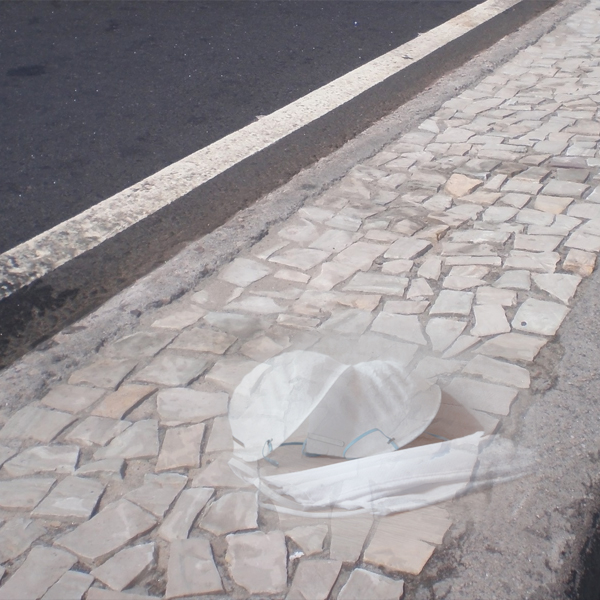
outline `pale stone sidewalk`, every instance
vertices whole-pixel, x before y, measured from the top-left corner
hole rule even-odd
[[[351,599],[397,599],[403,595],[403,576],[419,574],[453,523],[445,505],[380,518],[316,519],[279,515],[260,504],[266,501],[233,475],[227,464],[232,445],[227,416],[228,399],[242,377],[262,361],[288,350],[309,348],[342,360],[358,353],[360,359],[392,358],[439,384],[445,393],[441,411],[428,432],[453,438],[479,430],[493,432],[530,381],[528,366],[566,318],[581,280],[592,272],[600,246],[600,0],[596,0],[474,87],[446,103],[435,115],[364,163],[357,165],[344,179],[188,295],[162,310],[160,318],[141,324],[139,331],[101,350],[95,359],[45,396],[7,416],[0,432],[0,599],[35,598],[106,600],[191,597]]]

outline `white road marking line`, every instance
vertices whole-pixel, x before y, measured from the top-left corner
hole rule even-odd
[[[188,156],[94,206],[0,255],[0,299],[6,297],[161,209],[244,160],[353,99],[364,92],[524,0],[488,0],[483,3],[327,84],[269,115],[264,116],[247,126]]]

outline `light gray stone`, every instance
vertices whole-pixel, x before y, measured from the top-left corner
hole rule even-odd
[[[121,481],[125,466],[125,461],[121,458],[109,458],[91,462],[81,466],[75,473],[78,476],[94,476],[105,477]]]
[[[387,262],[382,265],[382,273],[390,275],[396,275],[409,272],[412,268],[414,262],[410,260],[400,259],[392,260]]]
[[[478,355],[471,360],[463,369],[463,373],[469,375],[478,375],[493,383],[507,384],[519,388],[529,388],[530,384],[530,375],[528,370],[521,367],[480,355]]]
[[[285,350],[289,346],[289,342],[282,342],[281,338],[276,341],[267,335],[264,335],[247,342],[240,348],[240,352],[249,358],[258,362],[262,362],[279,354]]]
[[[205,425],[202,423],[189,426],[168,429],[165,436],[157,462],[155,469],[158,472],[163,471],[174,470],[182,468],[198,468],[200,465],[200,449],[204,435]]]
[[[75,520],[81,520],[88,519],[96,507],[101,496],[104,491],[105,485],[93,479],[89,479],[73,476],[69,476],[62,480],[34,510],[31,516]]]
[[[5,463],[2,469],[8,474],[15,477],[20,477],[36,473],[51,473],[72,474],[76,466],[79,455],[79,448],[76,446],[38,446],[27,449]]]
[[[220,279],[241,287],[246,287],[252,283],[261,279],[271,273],[271,269],[267,266],[254,260],[246,258],[236,258],[229,264],[222,269],[218,277]],[[316,230],[312,224],[305,222],[314,230]]]
[[[515,236],[514,249],[536,252],[552,252],[561,243],[563,238],[561,236],[543,235],[529,235],[517,233]],[[598,240],[599,244],[600,249],[600,240]]]
[[[303,271],[310,270],[327,259],[331,253],[322,250],[312,249],[295,248],[269,258],[269,261],[277,263]],[[351,220],[356,221],[356,219]]]
[[[206,375],[205,379],[213,382],[217,384],[228,392],[233,392],[242,379],[247,374],[259,364],[255,361],[236,358],[225,359],[220,360]]]
[[[152,327],[177,330],[181,330],[195,323],[207,313],[205,309],[198,307],[192,307],[186,310],[179,309],[156,320],[152,323]]]
[[[129,421],[118,420],[95,416],[90,416],[77,425],[65,438],[68,441],[77,443],[84,446],[88,446],[95,445],[104,446],[115,437],[130,427],[132,423]]]
[[[262,315],[267,315],[280,313],[285,311],[287,305],[275,302],[271,297],[257,296],[248,296],[236,301],[231,302],[225,306],[225,310],[231,310],[235,311],[239,310]]]
[[[217,594],[223,592],[223,586],[213,558],[209,541],[204,538],[193,538],[188,540],[179,540],[172,543],[168,562],[166,595],[167,599],[208,594]]]
[[[158,597],[145,595],[146,594],[139,594],[128,592],[118,592],[114,590],[108,590],[97,587],[91,587],[86,594],[86,600],[159,600]]]
[[[77,413],[87,408],[96,402],[99,398],[107,392],[103,389],[66,385],[59,385],[54,388],[42,399],[41,403],[55,409],[72,413]]]
[[[169,426],[174,426],[185,423],[195,423],[204,421],[218,415],[227,414],[228,394],[221,392],[209,392],[180,388],[174,388],[160,391],[157,398],[157,409],[162,423]]]
[[[297,568],[292,583],[285,600],[305,600],[309,598],[312,600],[326,600],[329,596],[331,590],[339,574],[342,565],[341,561],[329,560],[301,560]]]
[[[565,196],[573,198],[580,198],[589,188],[589,186],[585,184],[561,180],[552,180],[543,188],[543,194],[553,196]]]
[[[427,345],[427,341],[423,335],[422,328],[417,315],[403,315],[381,312],[376,318],[371,327],[371,331],[382,333],[396,337],[403,340],[421,345]]]
[[[286,557],[287,553],[284,536],[281,531],[272,531],[266,534],[260,531],[251,533],[231,534],[226,537],[228,546],[226,556],[226,561],[233,580],[251,594],[279,594],[285,591],[287,582]]]
[[[389,259],[402,259],[411,260],[425,253],[432,245],[430,242],[424,239],[414,238],[408,237],[410,238],[402,238],[393,243],[384,256]]]
[[[326,231],[316,239],[308,247],[328,252],[340,252],[346,248],[360,236],[360,234],[354,234],[341,230],[334,229]]]
[[[26,406],[12,415],[0,431],[0,439],[33,439],[40,442],[47,443],[51,441],[62,431],[74,421],[75,417],[67,413],[30,406]]]
[[[119,389],[105,397],[93,410],[91,415],[115,419],[121,419],[140,404],[147,398],[157,390],[156,386],[129,384],[127,385],[122,385]]]
[[[4,563],[18,557],[30,547],[33,542],[43,535],[47,531],[38,522],[27,518],[16,517],[4,524],[0,530],[0,563]]]
[[[551,273],[555,271],[556,265],[560,259],[560,255],[556,252],[530,252],[517,250],[513,250],[505,261],[505,268],[522,269],[539,272],[544,272]]]
[[[257,493],[250,491],[241,491],[228,493],[217,500],[210,505],[198,525],[202,528],[218,536],[228,533],[239,531],[249,530],[257,528],[258,508]]]
[[[0,480],[0,508],[15,509],[32,510],[42,499],[48,492],[57,479],[52,478],[38,478],[34,479]]]
[[[461,197],[471,193],[483,183],[481,179],[472,178],[462,174],[453,173],[444,186],[445,191],[455,197]],[[449,128],[437,137],[437,142],[463,142],[474,135],[472,132],[463,129],[453,128]]]
[[[58,538],[54,543],[74,553],[85,563],[95,565],[103,562],[125,546],[150,530],[156,525],[156,519],[150,514],[129,501],[122,499],[107,506],[90,520],[81,524],[74,530]]]
[[[158,530],[158,535],[165,540],[172,542],[176,540],[183,540],[188,538],[189,532],[196,518],[212,496],[214,492],[214,488],[202,487],[187,489],[182,492],[173,508]]]
[[[303,525],[295,527],[285,532],[286,537],[290,538],[302,551],[306,556],[310,556],[322,552],[325,538],[328,532],[328,527],[323,523],[318,525]]]
[[[187,483],[187,477],[176,473],[165,473],[160,475],[146,474],[144,478],[144,484],[140,487],[129,492],[125,495],[125,499],[138,505],[158,517],[163,517],[175,499]]]
[[[506,289],[529,290],[531,285],[531,273],[526,270],[507,270],[491,285],[496,288]]]
[[[426,332],[431,341],[434,352],[443,352],[455,341],[462,332],[466,326],[466,322],[451,319],[439,318],[430,318],[426,326]]]
[[[293,218],[290,222],[286,223],[278,232],[278,236],[284,239],[301,243],[307,243],[315,239],[318,235],[318,229],[308,220],[300,218]]]
[[[470,336],[482,337],[504,333],[508,333],[511,329],[506,316],[504,308],[498,304],[482,304],[474,306],[473,310],[475,318],[475,325],[470,332]]]
[[[516,305],[517,298],[517,294],[515,291],[508,289],[500,289],[493,287],[478,287],[476,294],[476,300],[477,304],[498,304],[509,307]]]
[[[199,352],[208,352],[219,355],[224,354],[231,345],[235,342],[237,338],[226,333],[206,328],[193,328],[182,332],[170,346],[170,348],[180,350],[187,350]]]
[[[583,277],[589,276],[594,271],[596,260],[596,256],[595,254],[575,249],[571,249],[568,253],[563,265],[563,269],[569,271],[576,273]]]
[[[72,385],[89,385],[95,387],[109,389],[115,389],[123,380],[137,366],[137,360],[115,359],[107,359],[99,360],[86,367],[74,372],[69,378],[68,383]]]
[[[385,251],[386,247],[379,244],[369,243],[360,241],[354,243],[347,248],[340,252],[334,257],[334,261],[351,266],[363,271],[370,268],[373,261]]]
[[[148,419],[137,422],[113,439],[108,446],[98,449],[94,454],[94,459],[99,460],[107,458],[121,458],[128,459],[151,458],[157,456],[159,451],[158,428],[158,421],[152,419]]]
[[[450,347],[448,350],[446,350],[442,356],[442,358],[447,359],[455,357],[464,352],[479,342],[480,338],[467,335],[460,335],[457,339]]]
[[[520,360],[528,362],[532,362],[541,348],[546,344],[547,340],[542,338],[516,333],[508,333],[496,337],[484,343],[477,351],[482,354],[509,360]]]
[[[430,315],[445,314],[449,314],[466,315],[470,314],[474,295],[472,292],[457,291],[449,290],[442,290],[439,294],[437,299],[430,311]]]
[[[365,541],[373,525],[373,516],[366,514],[344,518],[337,518],[331,519],[331,533],[330,558],[334,560],[339,560],[346,563],[355,563],[362,552]]]
[[[428,283],[425,279],[417,278],[412,280],[410,287],[406,295],[407,299],[419,299],[427,297],[434,295],[433,291]]]
[[[430,304],[428,300],[412,301],[389,301],[385,303],[382,311],[395,314],[422,314]]]
[[[441,388],[459,404],[469,408],[501,415],[508,415],[510,407],[517,395],[518,391],[509,387],[478,381],[462,377],[456,377],[448,384]]]
[[[0,467],[8,460],[17,454],[18,450],[11,448],[3,446],[0,446]]]
[[[369,597],[381,600],[399,600],[403,597],[404,589],[404,581],[391,579],[391,578],[362,569],[358,568],[353,570],[348,580],[338,595],[338,600],[364,600]]]
[[[589,252],[596,252],[600,251],[600,236],[590,234],[580,230],[578,230],[572,233],[565,243],[565,246],[569,248],[574,248]]]
[[[493,206],[486,209],[482,217],[483,221],[487,223],[503,223],[511,219],[518,212],[517,208],[506,206]]]
[[[228,464],[229,457],[225,455],[221,455],[211,462],[203,466],[195,475],[192,482],[192,487],[215,487],[238,488],[245,488],[252,486],[249,484],[235,475]]]
[[[134,357],[152,357],[172,341],[176,334],[174,331],[164,330],[149,330],[138,332],[124,337],[113,343],[107,348],[106,354],[111,357],[127,358]]]
[[[213,421],[211,430],[206,447],[206,453],[216,452],[233,451],[233,442],[231,429],[228,417],[224,416],[225,417],[216,417]]]
[[[114,590],[120,591],[133,585],[147,573],[154,564],[155,558],[155,544],[152,542],[123,549],[100,566],[91,571],[91,575],[109,587]]]
[[[399,277],[374,273],[363,273],[361,272],[356,274],[344,289],[346,291],[362,292],[376,294],[385,294],[402,296],[408,283],[408,279],[403,277]]]
[[[531,333],[545,335],[554,335],[569,311],[567,307],[553,302],[543,301],[531,298],[528,298],[519,308],[512,322],[513,328]]]
[[[335,331],[341,333],[359,336],[363,334],[372,322],[373,318],[372,312],[355,309],[346,309],[333,314],[328,320],[323,323],[319,329],[321,331]]]
[[[438,376],[450,374],[455,372],[462,368],[464,363],[457,361],[442,359],[430,356],[427,356],[423,359],[422,359],[413,371],[413,373],[422,379],[437,379]]]
[[[579,275],[555,274],[535,274],[533,277],[535,283],[538,287],[564,302],[568,304],[574,295],[582,279]]]
[[[95,579],[89,574],[77,571],[67,571],[44,595],[41,600],[81,600],[86,592],[90,587]]]
[[[35,599],[41,598],[51,586],[55,584],[77,561],[76,557],[62,550],[38,546],[33,548],[25,561],[0,589],[0,600]]]
[[[197,356],[193,357],[174,353],[167,350],[159,355],[146,367],[134,376],[134,380],[168,386],[183,386],[187,385],[202,374],[209,365],[208,360]]]

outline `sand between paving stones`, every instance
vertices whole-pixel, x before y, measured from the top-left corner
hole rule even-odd
[[[452,524],[446,505],[386,517],[320,520],[278,514],[256,504],[256,495],[226,467],[232,439],[225,417],[226,400],[242,377],[261,361],[288,350],[313,349],[343,360],[394,357],[441,385],[446,394],[432,433],[454,437],[481,428],[491,433],[530,382],[527,369],[567,316],[580,281],[592,273],[600,245],[600,190],[598,136],[590,116],[598,111],[600,44],[590,43],[587,35],[584,52],[565,58],[552,35],[544,38],[471,88],[448,102],[430,118],[354,168],[329,191],[309,201],[298,214],[273,229],[265,239],[179,301],[166,307],[137,333],[102,349],[98,356],[38,401],[11,414],[0,433],[0,520],[0,538],[14,531],[15,541],[5,562],[0,598],[24,593],[52,598],[71,585],[80,598],[93,580],[75,569],[97,569],[105,586],[132,586],[131,597],[226,593],[233,597],[285,593],[290,584],[290,597],[338,595],[346,599],[369,586],[396,597],[402,593],[402,577],[420,572]],[[141,556],[137,568],[106,562],[123,551]],[[118,597],[118,591],[104,592],[97,580],[86,598]],[[102,419],[102,436],[88,432],[90,415]],[[576,28],[569,30],[573,43],[580,44]],[[236,529],[231,532],[228,510],[235,516]],[[417,443],[436,441],[424,435]],[[198,445],[187,433],[197,432]],[[502,371],[513,374],[500,382]]]

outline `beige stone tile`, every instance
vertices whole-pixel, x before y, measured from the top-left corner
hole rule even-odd
[[[302,283],[306,283],[310,280],[310,276],[304,273],[298,271],[294,271],[289,269],[279,269],[274,275],[275,278],[293,282]]]
[[[87,520],[95,509],[101,496],[104,491],[105,485],[93,479],[89,479],[72,476],[68,476],[57,485],[32,512],[32,516],[53,519],[65,519],[73,522]]]
[[[534,209],[554,214],[562,214],[573,201],[573,198],[558,197],[554,196],[538,195],[534,202]]]
[[[505,268],[524,269],[539,272],[553,273],[556,269],[556,265],[560,259],[560,255],[556,252],[530,252],[517,250],[513,250],[505,261]]]
[[[25,406],[11,416],[0,431],[0,440],[19,439],[31,439],[45,443],[52,441],[57,435],[75,421],[75,417],[68,413],[31,406]]]
[[[214,493],[214,489],[207,487],[199,487],[185,490],[181,493],[174,506],[161,525],[158,531],[158,535],[163,539],[171,542],[187,539],[192,526],[198,515],[203,509]]]
[[[334,560],[338,560],[347,563],[355,563],[358,559],[363,549],[364,544],[373,525],[373,517],[369,514],[343,518],[333,518],[330,525],[331,533],[330,558]]]
[[[531,286],[531,273],[527,270],[515,270],[506,271],[492,284],[494,288],[514,290],[529,290]]]
[[[474,295],[472,292],[457,291],[449,290],[442,290],[430,311],[430,315],[446,314],[469,315],[471,311],[471,307]]]
[[[480,341],[480,338],[467,335],[460,335],[457,339],[450,347],[449,349],[445,351],[442,357],[446,359],[455,357],[466,351],[472,347]]]
[[[94,459],[99,460],[107,458],[121,458],[125,459],[144,458],[152,458],[157,456],[159,451],[158,428],[158,421],[151,419],[146,419],[135,423],[130,427],[113,439],[108,446],[98,449],[94,454]]]
[[[133,376],[133,380],[140,382],[144,382],[167,386],[176,386],[187,385],[192,381],[197,378],[205,371],[209,364],[208,360],[204,358],[196,356],[190,356],[173,352],[167,350],[153,359],[151,363]]]
[[[569,311],[568,307],[552,302],[542,301],[532,298],[528,298],[519,308],[512,322],[513,328],[531,333],[543,335],[554,335]]]
[[[72,413],[77,413],[88,408],[107,392],[103,389],[66,385],[58,385],[42,398],[41,403],[51,408]]]
[[[361,273],[356,274],[349,283],[342,289],[352,292],[364,292],[368,294],[387,294],[391,295],[402,296],[408,283],[408,279],[404,277],[399,277],[374,273]]]
[[[101,359],[73,373],[67,382],[72,385],[89,385],[94,387],[110,389],[115,389],[134,368],[137,364],[137,360],[111,359]]]
[[[596,262],[596,258],[595,254],[575,249],[570,249],[563,263],[563,269],[577,274],[583,277],[589,276],[594,270]]]
[[[466,322],[450,319],[436,317],[430,318],[426,326],[426,332],[431,341],[434,352],[442,352],[455,342],[466,326]]]
[[[404,589],[404,580],[395,580],[389,577],[358,568],[353,570],[348,580],[341,589],[337,600],[363,600],[370,597],[380,600],[398,600],[403,597]]]
[[[156,329],[154,330],[142,331],[126,336],[111,344],[106,349],[105,354],[110,357],[123,358],[123,359],[149,357],[153,356],[167,345],[176,335],[175,331],[164,329]]]
[[[285,531],[285,535],[289,538],[300,548],[304,555],[309,556],[323,552],[323,545],[326,537],[329,531],[327,525],[321,524],[316,525],[301,525]]]
[[[80,600],[90,587],[94,580],[93,576],[79,571],[68,571],[43,595],[41,600]]]
[[[209,392],[184,388],[173,388],[160,391],[157,397],[157,408],[162,424],[169,426],[176,426],[181,424],[202,422],[215,416],[226,414],[229,397],[225,392]]]
[[[0,563],[5,563],[16,558],[22,554],[40,537],[45,534],[46,529],[40,525],[38,521],[27,518],[19,517],[15,517],[10,520],[0,528]]]
[[[291,585],[285,600],[304,600],[308,598],[312,600],[326,600],[329,596],[331,590],[339,574],[342,565],[341,561],[327,560],[301,560],[297,568]]]
[[[533,274],[534,283],[541,289],[547,292],[553,296],[568,304],[573,297],[581,281],[581,277],[577,275],[561,274]]]
[[[233,392],[242,379],[247,374],[259,364],[255,361],[235,358],[223,359],[216,363],[214,367],[205,375],[206,379],[217,384],[228,392]]]
[[[233,532],[258,529],[258,506],[257,493],[253,491],[236,491],[224,495],[209,506],[198,523],[198,527],[208,531],[217,536]]]
[[[327,259],[332,253],[315,249],[296,248],[270,257],[269,261],[273,262],[304,271],[310,270]]]
[[[103,564],[91,571],[91,575],[109,587],[114,590],[120,591],[135,584],[140,579],[149,572],[150,568],[154,566],[155,558],[155,545],[152,541],[151,543],[141,544],[122,550]]]
[[[88,446],[95,445],[104,446],[115,437],[130,427],[132,423],[128,421],[95,416],[90,416],[79,423],[65,438],[66,441],[76,443],[83,446]]]
[[[419,319],[416,315],[407,315],[393,314],[382,312],[376,318],[371,327],[371,331],[391,335],[405,341],[421,345],[427,345],[427,342],[423,334]]]
[[[121,419],[135,408],[156,391],[157,387],[150,385],[142,385],[129,384],[120,386],[118,390],[107,395],[93,410],[91,414],[95,416],[104,417],[115,419]]]
[[[477,355],[463,368],[463,373],[467,375],[478,375],[490,382],[494,383],[507,384],[519,388],[529,388],[530,384],[530,375],[528,370],[518,366],[481,355]]]
[[[42,478],[23,478],[15,480],[0,480],[0,508],[13,509],[32,510],[46,495],[57,479],[48,477]]]
[[[204,435],[205,425],[202,423],[199,424],[168,429],[165,435],[157,461],[155,468],[156,472],[175,470],[183,468],[198,468],[200,465],[200,449]]]
[[[6,462],[3,466],[3,471],[9,475],[15,477],[21,477],[37,473],[49,473],[72,474],[79,458],[79,447],[72,445],[57,445],[55,446],[34,446],[23,451]]]
[[[507,415],[510,410],[510,406],[518,394],[518,390],[508,387],[479,381],[463,377],[455,377],[451,382],[442,386],[442,390],[447,394],[449,404],[453,400],[455,404],[459,404],[468,408],[487,412],[498,415]]]
[[[271,268],[264,264],[248,258],[241,257],[235,259],[229,264],[224,267],[218,275],[219,279],[240,287],[246,287],[252,283],[261,279],[271,273]]]
[[[166,314],[152,323],[152,327],[179,330],[183,329],[195,323],[206,314],[206,310],[199,307],[194,307],[189,309],[182,309],[172,312],[172,314]]]
[[[392,300],[385,303],[382,311],[395,314],[422,314],[426,310],[430,303],[428,300],[421,300],[417,301],[413,300],[407,301],[409,300],[403,301],[404,300],[396,301]]]

